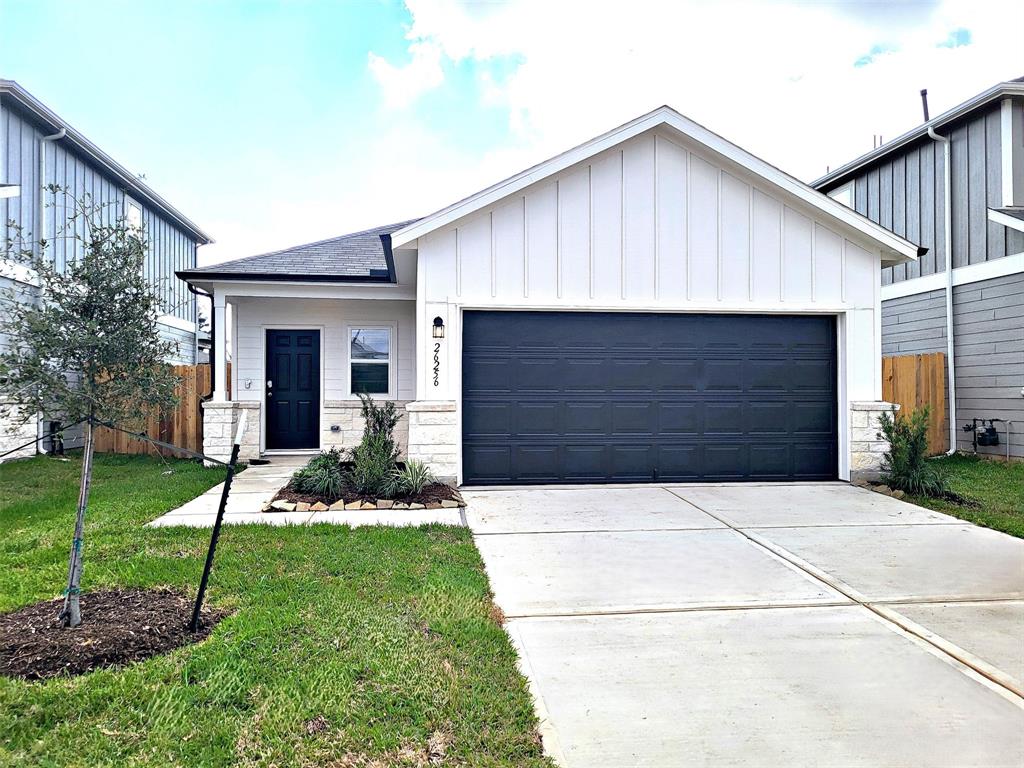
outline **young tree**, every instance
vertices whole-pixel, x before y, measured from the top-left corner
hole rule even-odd
[[[147,245],[140,232],[86,199],[76,202],[64,230],[75,254],[61,271],[48,256],[49,243],[40,240],[37,249],[25,241],[14,222],[9,222],[4,257],[30,268],[34,284],[5,290],[0,298],[0,334],[7,335],[7,344],[0,351],[0,404],[12,418],[25,422],[39,414],[58,416],[66,424],[83,423],[84,445],[78,503],[63,607],[58,618],[64,626],[73,627],[81,623],[80,594],[85,513],[88,505],[94,450],[94,430],[97,423],[136,424],[150,412],[174,406],[176,379],[166,361],[175,346],[161,339],[156,325],[162,303],[142,273]]]

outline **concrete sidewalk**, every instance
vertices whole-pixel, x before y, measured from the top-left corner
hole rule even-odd
[[[564,766],[931,766],[1021,766],[1024,752],[1024,541],[842,483],[803,485],[748,485],[465,491],[467,515],[538,705],[546,749]]]
[[[309,460],[309,455],[282,455],[273,457],[268,464],[251,465],[233,479],[223,522],[226,525],[253,524],[274,525],[310,525],[324,523],[355,527],[373,525],[412,526],[434,523],[459,526],[465,523],[460,509],[423,510],[352,510],[312,512],[261,512],[263,508],[289,480],[293,473]],[[185,526],[190,527],[213,527],[225,484],[221,483],[194,499],[150,522],[149,527]]]

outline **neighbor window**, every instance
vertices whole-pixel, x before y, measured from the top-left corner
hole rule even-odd
[[[143,229],[143,223],[142,210],[140,206],[132,200],[126,198],[125,209],[125,222],[128,228],[135,234],[141,237]]]
[[[828,196],[850,208],[854,208],[854,187],[852,181],[829,192]]]
[[[350,389],[352,394],[388,394],[390,390],[390,381],[392,338],[391,328],[350,328]]]

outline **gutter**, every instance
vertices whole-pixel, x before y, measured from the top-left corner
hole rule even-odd
[[[213,371],[215,370],[216,340],[216,313],[211,311],[210,327],[211,331],[211,342],[209,355],[211,368],[210,390],[208,393],[200,395],[200,402],[208,402],[212,397],[213,393],[214,381]],[[196,296],[204,296],[210,299],[212,309],[213,299],[213,293],[196,288],[190,283],[186,282],[186,286],[190,293]],[[200,328],[197,321],[195,333],[196,362],[198,365],[198,340]]]
[[[956,411],[955,354],[953,319],[953,290],[954,286],[953,271],[952,215],[951,206],[952,201],[951,186],[951,142],[949,138],[937,134],[931,125],[927,125],[927,134],[931,139],[943,145],[944,163],[944,234],[947,260],[946,267],[947,282],[945,291],[946,309],[947,364],[949,413],[949,434],[950,446],[945,455],[953,455],[956,451],[957,430]]]
[[[998,99],[1005,97],[1024,97],[1024,83],[1014,82],[1002,82],[945,112],[922,125],[918,126],[883,145],[845,164],[810,183],[815,189],[820,189],[841,183],[849,175],[900,148],[916,140],[933,134],[934,129],[968,114]]]

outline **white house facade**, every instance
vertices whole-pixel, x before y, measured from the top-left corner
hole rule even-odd
[[[408,411],[399,432],[407,456],[428,462],[438,475],[466,484],[576,483],[846,479],[877,470],[883,449],[874,420],[888,405],[881,402],[880,266],[916,260],[919,248],[672,111],[665,106],[426,218],[181,274],[215,296],[215,400],[206,409],[207,451],[226,454],[233,426],[244,413],[251,427],[244,455],[353,446],[360,436],[358,391],[396,401]],[[224,363],[228,305],[233,343],[230,393]]]

